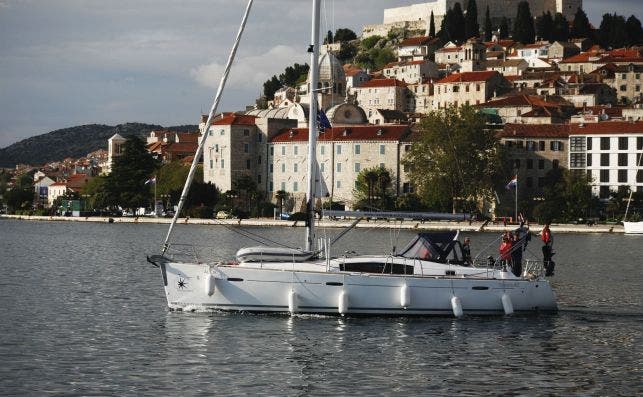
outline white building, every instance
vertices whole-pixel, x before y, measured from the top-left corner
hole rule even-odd
[[[124,144],[127,140],[118,134],[114,134],[111,138],[108,139],[108,158],[107,162],[103,168],[102,172],[105,174],[110,174],[112,169],[115,158],[119,156],[123,153]]]

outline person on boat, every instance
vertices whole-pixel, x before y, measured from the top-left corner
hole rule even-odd
[[[553,276],[553,273],[555,264],[552,260],[553,252],[553,237],[550,230],[550,224],[546,223],[541,233],[541,239],[543,242],[542,253],[543,251],[543,261],[546,273],[546,276]]]
[[[470,247],[470,239],[471,238],[467,237],[464,240],[463,247],[462,245],[463,265],[465,266],[471,266],[472,264],[471,252]]]
[[[521,240],[520,231],[516,230],[513,235],[512,248],[511,256],[512,262],[512,272],[516,277],[520,277],[522,273],[522,261],[524,245],[519,241]]]
[[[511,254],[512,244],[511,239],[507,231],[502,238],[502,242],[499,248],[501,263],[504,269],[511,265],[511,261],[512,257]]]

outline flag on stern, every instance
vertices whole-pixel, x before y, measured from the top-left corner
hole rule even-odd
[[[517,175],[515,175],[513,179],[510,181],[509,182],[505,187],[507,190],[511,190],[513,188],[517,186]]]
[[[322,109],[319,109],[317,114],[317,118],[318,130],[322,132],[326,129],[328,128],[332,128],[332,127],[325,113]]]

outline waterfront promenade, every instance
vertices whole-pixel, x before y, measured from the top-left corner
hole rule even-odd
[[[423,222],[411,220],[391,220],[371,219],[360,222],[356,227],[361,228],[397,228],[414,230],[458,230],[468,232],[501,232],[514,229],[518,225],[490,222],[486,224],[479,222],[427,221]],[[5,215],[1,215],[0,219],[14,219],[32,221],[94,222],[101,223],[134,223],[167,224],[171,223],[172,218],[152,217],[73,217],[51,216]],[[186,218],[179,218],[177,223],[182,224],[266,227],[305,227],[304,221],[275,220],[271,218],[237,219],[220,220],[216,219]],[[553,233],[624,233],[623,225],[603,224],[589,226],[584,224],[552,224],[550,227]],[[315,224],[320,228],[344,228],[351,225],[353,219],[339,220],[322,219]],[[534,232],[540,232],[542,225],[532,223],[529,228]]]

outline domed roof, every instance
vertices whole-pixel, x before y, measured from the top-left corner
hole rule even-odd
[[[342,64],[332,53],[328,52],[320,56],[319,61],[319,81],[324,82],[329,81],[342,82],[346,79],[344,70]],[[307,81],[310,82],[310,70],[309,72]]]
[[[325,112],[332,125],[333,124],[366,124],[368,121],[365,111],[360,107],[351,103],[344,102],[330,108]]]

